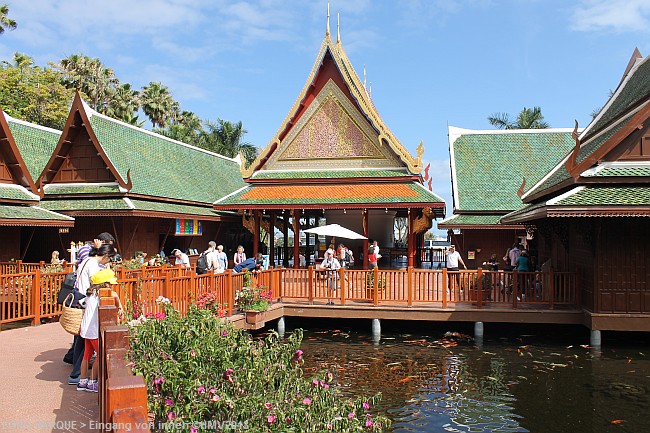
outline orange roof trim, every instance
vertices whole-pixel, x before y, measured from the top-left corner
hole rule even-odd
[[[417,192],[403,184],[374,184],[352,185],[328,185],[324,186],[303,185],[259,186],[242,195],[242,199],[252,200],[271,199],[299,199],[308,197],[311,199],[321,199],[326,200],[334,197],[341,198],[361,199],[362,198],[379,198],[400,196],[403,197],[418,197]]]

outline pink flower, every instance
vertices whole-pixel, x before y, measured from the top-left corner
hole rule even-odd
[[[220,400],[220,396],[218,395],[214,395],[211,400],[214,402],[216,402]]]
[[[374,424],[371,418],[368,418],[365,424],[366,427],[373,427]]]
[[[321,381],[323,380],[319,381],[320,386],[325,389],[328,389],[329,387],[329,385],[323,381]]]
[[[162,312],[158,312],[155,314],[155,318],[158,320],[164,320],[166,316],[166,314]]]
[[[160,384],[165,383],[165,381],[164,377],[161,377],[154,379],[154,384],[156,385]]]
[[[199,386],[197,389],[197,392],[200,394],[204,394],[206,391],[204,387],[203,386]]]
[[[190,352],[190,356],[192,357],[196,357],[196,352],[195,350],[191,350]]]
[[[296,350],[294,354],[293,359],[298,362],[302,361],[302,356],[304,352],[303,351],[298,349],[299,350]]]
[[[276,415],[272,414],[268,416],[267,419],[268,424],[273,424],[276,420]]]
[[[319,381],[317,379],[313,379],[312,381],[312,385],[315,387],[319,386]]]
[[[216,391],[214,388],[211,388],[209,391],[210,394],[213,395],[217,392]]]
[[[225,330],[223,330],[221,335],[223,336],[221,337],[224,337],[228,335],[228,332]]]
[[[350,419],[355,418],[355,416],[356,416],[354,412],[350,412],[348,415],[349,420]]]
[[[174,403],[172,399],[166,399],[165,402],[165,406],[169,406],[168,407],[173,405]]]
[[[363,402],[363,407],[365,410],[369,410],[370,408],[370,406],[368,402]]]
[[[302,401],[303,404],[307,405],[311,404],[312,400],[309,398],[307,397],[302,400]]]
[[[267,410],[271,410],[273,408],[273,404],[267,402],[267,403],[264,404],[264,405]]]
[[[198,429],[194,427],[191,427],[190,429],[190,433],[198,433]]]
[[[224,380],[225,380],[232,383],[233,382],[232,375],[232,374],[234,370],[230,368],[228,368],[223,374],[222,376]]]
[[[292,421],[291,422],[291,418],[287,416],[285,419],[286,424],[289,425],[290,425]]]
[[[173,412],[169,412],[167,418],[169,419],[167,420],[171,420],[175,418],[176,418],[176,414]]]

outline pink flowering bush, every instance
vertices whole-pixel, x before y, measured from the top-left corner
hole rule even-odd
[[[249,333],[221,322],[208,310],[192,307],[186,317],[182,317],[167,307],[165,319],[149,320],[131,327],[131,350],[129,355],[135,372],[143,375],[148,385],[149,412],[154,415],[154,425],[164,427],[165,423],[172,422],[187,426],[185,432],[202,431],[201,426],[210,421],[233,422],[240,428],[235,431],[276,432],[350,432],[354,431],[379,432],[390,426],[390,420],[372,413],[381,396],[349,398],[342,395],[331,373],[322,372],[314,377],[305,377],[302,367],[305,354],[300,349],[302,331],[293,332],[286,340],[281,340],[275,332],[260,340],[253,339]]]

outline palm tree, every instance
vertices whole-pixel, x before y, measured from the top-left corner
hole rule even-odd
[[[67,87],[76,89],[86,94],[89,99],[89,105],[94,109],[104,114],[109,113],[110,100],[115,87],[119,85],[119,81],[115,76],[113,70],[104,66],[98,58],[91,58],[82,54],[75,54],[61,60],[58,64],[53,66],[63,72],[64,76],[63,82]]]
[[[200,147],[207,149],[228,157],[234,158],[242,152],[245,162],[248,164],[252,163],[257,156],[258,150],[254,145],[243,141],[243,137],[247,132],[243,127],[241,121],[235,123],[220,119],[215,122],[205,121],[205,128],[200,134]]]
[[[134,115],[140,107],[139,91],[132,89],[131,84],[126,83],[118,86],[113,90],[110,100],[107,115],[130,124],[138,125],[138,116]]]
[[[0,6],[0,34],[4,33],[6,29],[12,30],[16,29],[17,25],[15,21],[7,16],[9,10],[8,5],[4,4]]]
[[[151,82],[148,86],[143,87],[140,97],[143,111],[149,118],[154,128],[157,126],[164,128],[168,121],[172,117],[175,107],[178,103],[174,101],[167,87],[161,83]]]
[[[488,122],[499,129],[545,129],[551,126],[546,122],[544,120],[540,107],[535,107],[531,109],[524,107],[522,111],[517,116],[516,121],[512,121],[507,113],[496,113],[488,117]]]

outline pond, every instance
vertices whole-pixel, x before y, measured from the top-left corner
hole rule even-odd
[[[436,323],[413,324],[382,322],[382,340],[373,343],[369,320],[350,322],[307,322],[300,320],[304,332],[303,348],[307,374],[326,368],[334,373],[343,392],[350,395],[382,393],[383,397],[379,411],[394,420],[390,432],[591,432],[650,432],[650,422],[647,418],[650,408],[650,348],[641,342],[648,334],[616,334],[603,332],[602,352],[588,347],[589,334],[586,328],[553,326],[529,327],[522,325],[485,325],[485,336],[479,348],[471,336],[472,324]]]

